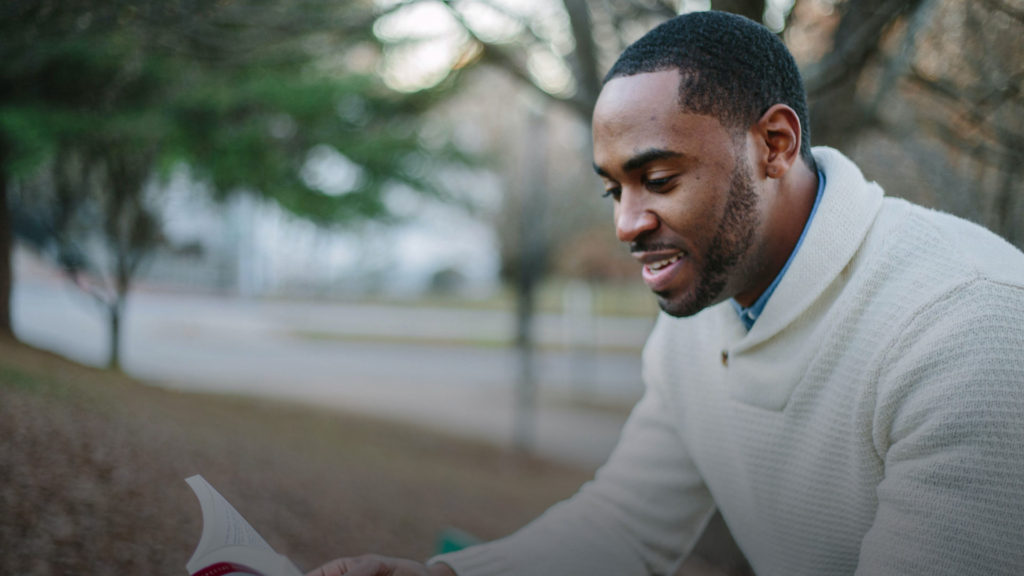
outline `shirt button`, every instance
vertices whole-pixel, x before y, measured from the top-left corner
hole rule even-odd
[[[723,366],[728,366],[729,358],[729,354],[728,350],[722,350],[721,353],[721,361]]]

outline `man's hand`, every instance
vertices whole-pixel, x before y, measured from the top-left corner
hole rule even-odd
[[[366,555],[353,558],[343,558],[334,560],[310,572],[305,576],[453,576],[457,576],[446,564],[438,563],[428,566],[424,564],[410,560],[373,555]]]

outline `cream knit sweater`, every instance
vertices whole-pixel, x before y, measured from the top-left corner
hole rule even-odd
[[[1024,254],[976,225],[884,196],[879,186],[865,181],[856,166],[833,149],[816,148],[815,155],[828,183],[818,212],[798,254],[753,328],[747,333],[728,302],[685,320],[661,316],[644,350],[645,395],[634,410],[609,461],[579,493],[505,539],[441,557],[461,576],[554,576],[671,574],[688,552],[717,506],[757,575],[1024,575]]]

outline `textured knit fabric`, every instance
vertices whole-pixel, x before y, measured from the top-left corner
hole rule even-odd
[[[879,186],[865,181],[856,166],[834,150],[816,148],[814,154],[827,179],[827,188],[804,245],[756,324],[748,333],[727,301],[686,319],[661,316],[644,350],[645,393],[624,428],[619,445],[597,475],[576,494],[510,537],[440,558],[461,576],[618,575],[671,574],[689,551],[716,506],[759,576],[838,575],[1024,575],[1024,254],[978,226],[883,195]]]

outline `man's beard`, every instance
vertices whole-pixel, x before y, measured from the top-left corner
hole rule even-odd
[[[704,256],[704,264],[698,274],[696,287],[672,299],[668,293],[656,293],[660,307],[668,314],[677,317],[689,317],[724,299],[722,293],[729,281],[729,274],[739,265],[753,244],[758,223],[757,194],[754,190],[749,167],[740,156],[731,175],[730,188],[723,216]]]

